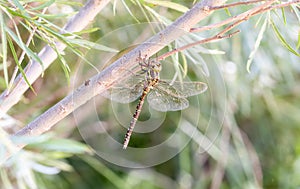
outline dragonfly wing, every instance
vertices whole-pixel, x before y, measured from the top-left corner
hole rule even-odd
[[[141,79],[140,82],[138,82],[136,81],[140,78],[132,77],[128,79],[122,82],[122,80],[120,83],[113,86],[109,89],[103,92],[101,95],[111,100],[122,103],[129,103],[137,99],[142,94],[143,90],[144,83]]]
[[[171,81],[161,80],[156,87],[160,90],[165,91],[165,93],[167,93],[173,96],[182,97],[187,97],[197,95],[202,93],[206,91],[207,89],[207,84],[202,82],[189,82]]]
[[[155,109],[155,110],[164,112],[169,111],[175,111],[184,109],[188,107],[189,105],[189,103],[187,99],[183,97],[173,96],[169,94],[164,91],[154,89],[152,90],[151,90],[147,97],[147,99],[151,108]]]

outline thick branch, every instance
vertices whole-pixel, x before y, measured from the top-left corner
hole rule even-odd
[[[85,6],[67,23],[61,32],[64,33],[71,32],[69,33],[80,31],[86,27],[89,23],[89,22],[93,20],[96,15],[108,4],[109,0],[89,0]],[[3,92],[0,97],[0,117],[10,109],[14,105],[18,103],[21,97],[28,88],[27,84],[24,80],[21,74],[19,74],[14,83],[12,89]],[[28,64],[29,65],[25,68],[28,81],[32,84],[42,73],[44,70],[42,68],[47,69],[52,62],[57,58],[57,54],[51,47],[47,45],[42,49],[38,55],[43,63],[43,68],[38,62],[34,61]],[[66,45],[60,42],[56,42],[56,47],[60,52],[65,49]]]

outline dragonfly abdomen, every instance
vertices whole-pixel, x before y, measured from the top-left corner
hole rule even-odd
[[[126,133],[125,136],[123,145],[123,149],[126,149],[128,145],[131,135],[135,126],[139,116],[147,94],[150,90],[151,89],[150,87],[152,86],[149,86],[145,87],[141,96],[139,100],[139,103],[137,104],[135,113],[134,113],[131,121],[130,124],[129,128],[128,128]]]

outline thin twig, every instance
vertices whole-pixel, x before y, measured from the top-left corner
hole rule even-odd
[[[244,21],[257,14],[265,12],[270,10],[271,6],[277,0],[270,0],[259,6],[253,8],[245,12],[240,14],[240,15],[229,18],[221,22],[214,24],[197,28],[191,28],[190,32],[199,32],[209,30],[223,26],[230,23],[242,20]],[[290,4],[286,5],[287,6]],[[298,1],[300,0],[296,0]]]
[[[284,3],[273,5],[272,4],[277,1],[269,1],[264,4],[260,5],[262,6],[256,7],[254,8],[237,16],[232,17],[221,22],[214,24],[197,28],[191,28],[190,32],[199,32],[214,29],[212,28],[217,28],[232,22],[234,22],[238,20],[245,20],[245,18],[249,18],[258,14],[260,14],[271,10],[289,6],[290,5],[300,3],[300,0],[295,0],[287,2]],[[238,3],[242,3],[244,2],[240,2]],[[269,5],[271,6],[267,6],[265,5]],[[228,5],[230,5],[229,3]],[[214,9],[213,7],[212,9]],[[262,8],[263,7],[265,8]]]
[[[276,9],[288,6],[294,4],[300,3],[300,0],[296,0],[292,1],[290,1],[280,4],[274,5],[269,9]]]
[[[219,32],[218,34],[213,36],[213,37],[208,38],[186,45],[179,48],[177,48],[162,55],[157,58],[158,62],[159,61],[163,60],[173,54],[184,50],[195,46],[198,45],[212,42],[223,39],[230,38],[234,35],[240,32],[240,30],[238,30],[234,32],[227,35],[221,35]]]
[[[251,0],[253,1],[248,1],[238,2],[227,4],[219,6],[210,7],[209,9],[215,10],[228,8],[242,5],[247,5],[257,3],[264,1],[266,0]]]

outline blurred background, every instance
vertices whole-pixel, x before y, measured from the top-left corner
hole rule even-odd
[[[300,131],[300,96],[299,21],[299,5],[278,9],[252,17],[237,27],[241,32],[231,38],[193,47],[171,56],[162,62],[161,78],[168,79],[200,81],[208,84],[208,89],[205,93],[189,98],[190,106],[185,110],[173,112],[160,112],[152,110],[146,102],[130,143],[130,147],[145,149],[166,142],[166,148],[175,150],[166,155],[158,153],[139,153],[130,148],[125,152],[110,145],[109,138],[121,143],[138,101],[128,104],[116,103],[99,95],[89,102],[61,121],[50,131],[38,137],[20,138],[15,142],[28,142],[28,146],[0,166],[0,188],[73,188],[77,189],[110,188],[141,188],[145,189],[178,188],[300,188],[300,141],[298,136]],[[5,149],[9,148],[5,131],[11,134],[30,122],[83,83],[90,77],[100,72],[115,60],[171,23],[194,5],[192,1],[128,1],[122,0],[109,3],[99,14],[86,31],[80,34],[82,42],[67,48],[62,56],[57,59],[33,85],[36,95],[30,89],[25,93],[21,101],[1,120],[0,154],[3,158]],[[39,16],[48,21],[44,25],[54,30],[45,34],[52,35],[60,29],[82,6],[85,2],[72,2],[58,1],[52,2],[36,1],[23,3],[24,7],[34,16]],[[1,22],[14,32],[18,31],[24,40],[31,34],[25,26],[25,18],[16,14],[9,18],[10,12],[5,11],[8,5],[1,2],[2,15]],[[178,47],[213,36],[223,29],[218,28],[209,31],[187,34],[164,48],[153,58]],[[257,5],[255,4],[216,11],[210,16],[198,24],[199,27],[217,23],[244,12]],[[13,75],[16,65],[13,54],[20,56],[22,50],[18,41],[13,41],[14,51],[8,45],[8,65],[0,64],[0,84],[1,92],[5,90],[4,65],[8,71],[9,79]],[[37,52],[46,44],[40,37],[35,36],[29,48]],[[28,61],[27,56],[19,69],[24,68]],[[90,48],[86,48],[87,42],[94,42]],[[148,125],[149,131],[145,132],[141,128]],[[41,12],[47,6],[47,12],[42,16]],[[104,52],[103,45],[111,49]],[[175,136],[171,143],[166,141]],[[75,52],[81,52],[80,57]],[[66,68],[70,70],[66,75]]]

